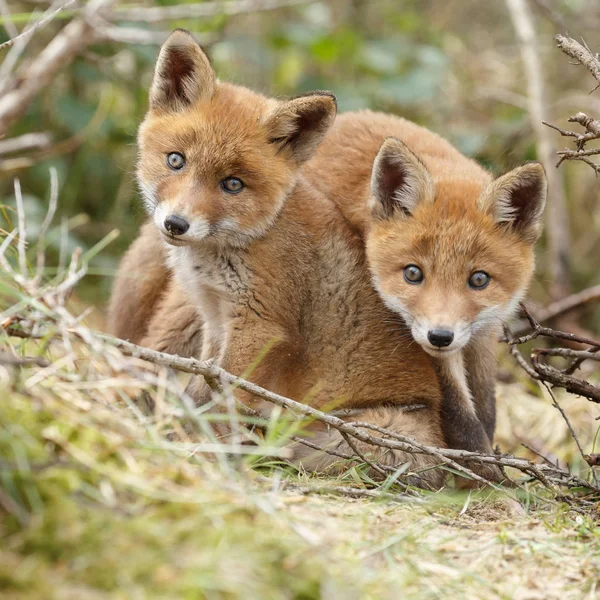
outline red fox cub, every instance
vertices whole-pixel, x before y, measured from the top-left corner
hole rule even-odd
[[[149,110],[139,130],[138,178],[151,221],[167,246],[167,261],[179,286],[198,310],[203,324],[201,358],[214,358],[221,367],[239,376],[256,362],[249,379],[271,390],[319,408],[331,406],[352,410],[354,419],[381,425],[429,445],[444,445],[440,422],[441,391],[430,358],[420,347],[407,343],[408,331],[397,316],[388,309],[372,285],[362,240],[351,229],[335,204],[316,190],[304,177],[300,168],[313,154],[336,117],[336,101],[330,93],[318,92],[283,101],[267,98],[242,87],[220,82],[200,47],[189,33],[177,29],[161,48],[151,88]],[[407,461],[413,473],[423,470],[420,482],[436,488],[444,481],[433,457],[392,452],[381,455],[379,461],[392,465]],[[323,470],[337,459],[301,445],[294,447],[299,461],[308,469]],[[338,432],[316,427],[311,442],[343,452],[352,452]],[[195,326],[185,308],[179,324],[170,310],[155,313],[154,318],[167,320],[170,333]],[[239,394],[244,402],[268,415],[269,406],[249,394]],[[144,343],[156,347],[165,331],[155,332],[151,325]],[[197,380],[196,401],[207,401],[208,387]],[[177,292],[172,290],[165,296],[152,298],[148,304],[156,306]]]
[[[305,170],[307,178],[338,205],[353,227],[364,237],[374,284],[387,306],[403,318],[417,343],[435,359],[444,396],[442,404],[442,426],[449,447],[473,450],[490,450],[495,427],[495,346],[501,324],[512,315],[525,293],[534,269],[534,245],[540,232],[547,186],[544,168],[538,163],[528,163],[496,179],[439,136],[402,118],[366,111],[341,115]]]

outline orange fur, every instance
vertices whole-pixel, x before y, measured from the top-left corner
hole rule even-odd
[[[475,162],[465,157],[438,135],[401,118],[368,111],[341,115],[305,171],[307,177],[337,204],[354,229],[364,239],[374,283],[388,306],[404,318],[416,340],[433,356],[444,393],[442,416],[444,430],[449,446],[490,452],[495,423],[494,381],[495,363],[493,351],[501,324],[512,315],[528,286],[534,267],[533,245],[539,234],[546,184],[543,168],[537,164],[525,165],[496,180]],[[440,349],[429,341],[427,333],[433,329],[451,330],[455,338],[448,348]],[[471,274],[482,270],[492,278],[486,288],[474,290],[467,283]],[[417,265],[425,276],[417,286],[405,280],[403,272],[408,265]]]
[[[176,31],[162,48],[152,89],[150,110],[139,132],[140,160],[138,174],[148,210],[160,235],[169,245],[165,253],[176,278],[167,295],[166,310],[157,305],[147,339],[153,346],[165,341],[162,329],[173,332],[178,326],[193,333],[202,322],[202,358],[214,358],[223,368],[241,376],[258,360],[248,376],[251,380],[274,391],[323,409],[334,405],[357,412],[352,418],[389,426],[426,444],[444,445],[439,423],[440,389],[429,357],[417,346],[410,344],[404,324],[387,308],[372,286],[363,244],[332,201],[318,192],[302,174],[301,165],[312,155],[330,125],[336,108],[330,94],[314,94],[284,102],[270,99],[240,87],[219,82],[186,33]],[[177,315],[170,298],[183,291],[201,315],[197,322]],[[379,458],[386,462],[408,461],[414,470],[434,464],[431,457],[391,453]],[[298,458],[307,468],[324,469],[334,461],[330,455],[315,455],[296,448]],[[346,443],[336,432],[316,431],[317,440],[343,451]],[[227,177],[238,177],[246,185],[239,194],[229,195],[219,186]],[[165,224],[173,213],[190,225],[185,233],[174,235]],[[185,167],[173,173],[164,160],[173,151],[185,155]],[[429,470],[421,477],[430,486],[440,485],[442,478],[438,471]],[[270,408],[259,400],[242,393],[240,399],[264,412]],[[207,400],[208,388],[200,383],[195,386],[198,402]],[[144,253],[140,244],[129,256]]]

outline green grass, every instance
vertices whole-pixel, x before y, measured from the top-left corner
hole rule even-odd
[[[594,597],[596,582],[600,576],[599,533],[594,514],[571,513],[566,506],[551,501],[523,516],[516,516],[503,501],[483,493],[476,499],[444,491],[415,504],[304,494],[282,484],[276,471],[268,480],[241,464],[183,454],[168,433],[177,429],[177,415],[166,394],[156,416],[144,416],[121,398],[139,393],[126,371],[111,381],[107,365],[85,349],[76,362],[41,379],[39,367],[8,368],[1,374],[6,388],[0,400],[1,519],[0,524],[0,596],[8,598],[297,598],[562,598]],[[288,473],[282,476],[309,487],[315,481]],[[340,480],[318,479],[319,486],[339,484]]]

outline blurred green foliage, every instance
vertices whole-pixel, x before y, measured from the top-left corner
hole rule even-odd
[[[330,0],[255,14],[172,21],[157,26],[163,31],[179,26],[214,39],[206,47],[220,77],[275,95],[292,95],[314,89],[330,89],[337,95],[341,111],[369,107],[400,114],[443,134],[466,153],[498,173],[536,156],[535,141],[528,122],[519,50],[504,3],[455,0]],[[146,110],[147,92],[158,47],[108,43],[93,46],[62,73],[12,129],[11,136],[33,131],[51,131],[55,145],[28,169],[1,169],[0,193],[10,201],[13,175],[18,175],[31,202],[47,204],[49,165],[57,167],[61,186],[59,211],[70,217],[82,213],[90,217],[73,232],[83,244],[92,245],[116,227],[123,233],[95,265],[109,272],[136,233],[143,216],[135,185],[135,132]],[[565,168],[573,226],[574,284],[583,288],[598,280],[597,257],[600,250],[600,227],[593,174],[577,166]],[[584,99],[591,86],[585,71],[572,68],[551,42],[557,26],[547,14],[534,13],[551,96],[547,101],[558,123],[575,110],[585,110],[584,102],[600,104],[600,97]],[[585,34],[590,10],[600,18],[600,10],[591,0],[565,1],[554,3],[573,33]],[[41,48],[65,21],[53,22],[29,42],[32,49]],[[542,241],[540,271],[533,295],[544,302],[547,282]],[[107,298],[111,277],[91,280],[95,300]],[[13,13],[28,14],[32,6],[22,1],[10,6]],[[173,0],[162,0],[154,5],[174,4]]]

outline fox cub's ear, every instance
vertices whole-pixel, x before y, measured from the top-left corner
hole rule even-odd
[[[511,171],[493,181],[484,191],[480,199],[480,206],[484,211],[493,216],[498,223],[507,224],[521,235],[528,243],[534,243],[540,235],[542,224],[542,217],[547,195],[547,181],[544,167],[539,163],[529,163]]]
[[[153,110],[172,112],[182,111],[200,99],[213,97],[216,86],[216,77],[207,57],[192,35],[187,31],[180,29],[176,29],[170,35],[161,48],[157,61],[150,91],[150,106]]]
[[[334,95],[328,92],[315,92],[294,98],[279,105],[266,117],[265,126],[270,142],[279,146],[279,151],[289,150],[295,161],[300,165],[311,157],[334,121],[337,111],[337,103]]]
[[[386,219],[395,216],[410,216],[420,202],[433,202],[435,195],[435,188],[434,183],[426,167],[416,155],[400,140],[390,137],[384,141],[374,161],[371,180],[371,196],[369,202],[372,214],[377,217]]]

